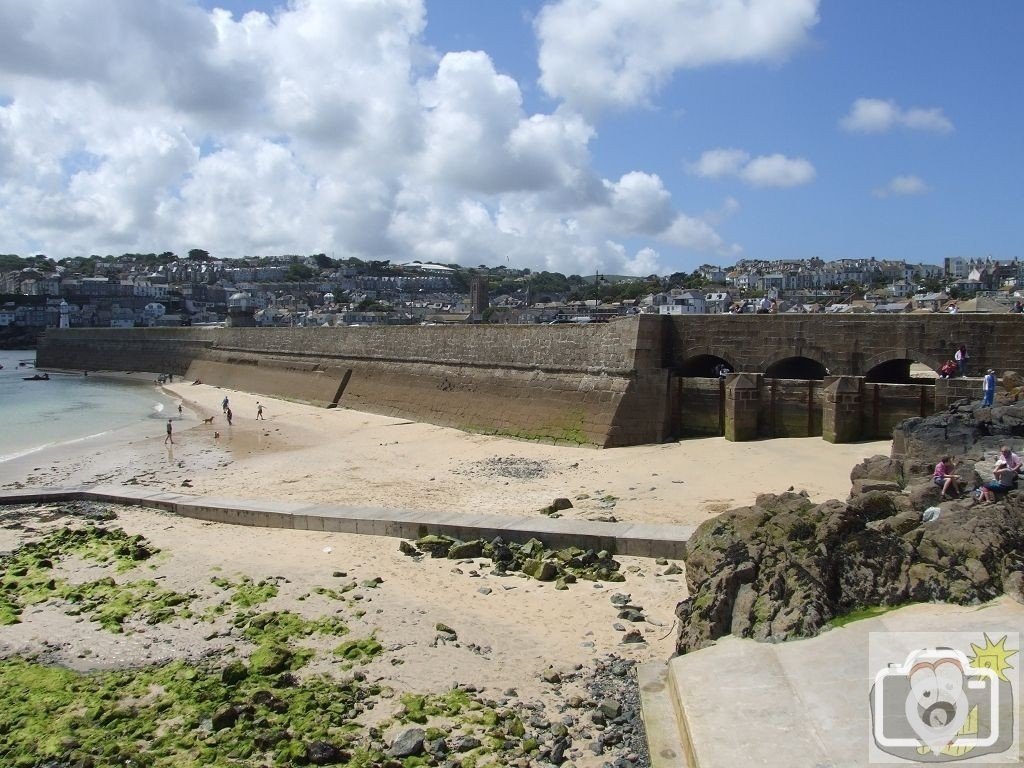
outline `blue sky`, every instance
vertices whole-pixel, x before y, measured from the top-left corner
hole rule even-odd
[[[554,0],[546,3],[497,0],[312,0],[295,4],[154,0],[146,17],[129,0],[46,2],[0,12],[0,49],[44,49],[37,59],[0,54],[0,230],[8,232],[3,251],[68,253],[205,248],[225,256],[324,251],[340,256],[509,264],[574,272],[669,272],[745,258],[897,258],[938,263],[947,256],[1018,258],[1022,241],[1015,217],[1024,205],[1020,29],[1024,27],[1024,4],[1013,0],[856,0],[722,0]],[[119,60],[58,45],[84,24],[132,42]],[[59,130],[77,118],[74,136]]]

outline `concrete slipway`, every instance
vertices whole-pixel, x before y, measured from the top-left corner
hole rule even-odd
[[[92,485],[76,487],[0,490],[0,505],[73,500],[85,500],[155,508],[185,516],[214,522],[264,527],[384,536],[414,539],[430,534],[447,535],[463,540],[503,538],[508,541],[521,542],[535,536],[551,548],[573,546],[629,556],[681,559],[685,556],[685,544],[695,527],[657,524],[595,522],[563,518],[523,517],[400,510],[264,500],[243,500],[165,492],[115,485]]]

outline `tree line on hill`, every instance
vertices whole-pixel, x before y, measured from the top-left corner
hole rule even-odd
[[[481,275],[486,279],[489,295],[529,296],[531,302],[599,300],[603,302],[617,302],[637,299],[654,292],[677,288],[702,288],[707,282],[697,271],[691,273],[677,272],[665,277],[653,275],[638,277],[600,275],[585,276],[556,272],[481,265],[467,268],[457,264],[448,264],[453,289],[467,293],[472,279]],[[235,259],[215,259],[206,250],[193,248],[183,258],[170,251],[159,253],[126,253],[119,255],[97,255],[68,257],[55,260],[43,254],[24,257],[14,254],[0,254],[0,272],[30,268],[45,272],[54,270],[57,266],[84,276],[94,276],[100,264],[108,266],[117,264],[154,269],[176,262],[186,261],[196,263],[220,261],[229,266],[255,266],[266,261],[268,257],[246,257]],[[288,255],[268,258],[276,264],[288,263],[285,281],[302,282],[314,280],[322,272],[348,268],[364,275],[383,276],[404,274],[401,267],[386,260],[364,260],[354,257],[335,259],[323,253],[307,255]]]

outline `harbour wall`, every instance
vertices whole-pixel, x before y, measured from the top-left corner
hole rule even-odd
[[[628,321],[594,326],[479,326],[288,328],[70,329],[47,332],[37,352],[37,366],[86,370],[141,370],[172,373],[205,383],[330,407],[344,407],[456,427],[465,430],[559,443],[608,447],[662,441],[668,437],[667,393],[669,373],[662,365],[663,323]]]
[[[656,442],[679,436],[720,435],[737,440],[789,436],[818,436],[839,441],[887,437],[902,418],[930,413],[963,396],[980,396],[980,381],[966,379],[924,384],[875,382],[877,372],[915,361],[937,369],[961,342],[969,348],[971,371],[1024,369],[1024,347],[1017,339],[1024,327],[1022,316],[868,315],[840,316],[641,316],[599,325],[516,326],[494,325],[409,327],[69,329],[47,331],[37,348],[39,368],[169,372],[209,384],[333,407],[346,407],[481,432],[558,443],[607,447]],[[794,363],[819,366],[826,375],[801,378],[767,374],[774,366]],[[718,362],[738,372],[721,379],[706,374]]]

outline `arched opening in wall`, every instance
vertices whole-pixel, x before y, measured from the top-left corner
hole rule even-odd
[[[822,380],[827,373],[825,366],[817,361],[806,357],[790,357],[776,362],[769,366],[764,374],[766,378],[809,380]]]
[[[940,374],[928,365],[911,359],[895,359],[886,361],[875,366],[866,372],[865,381],[869,383],[910,384],[933,384]]]
[[[717,356],[704,354],[688,358],[677,371],[678,375],[685,377],[718,377],[723,368],[734,371],[733,366],[726,360]]]

